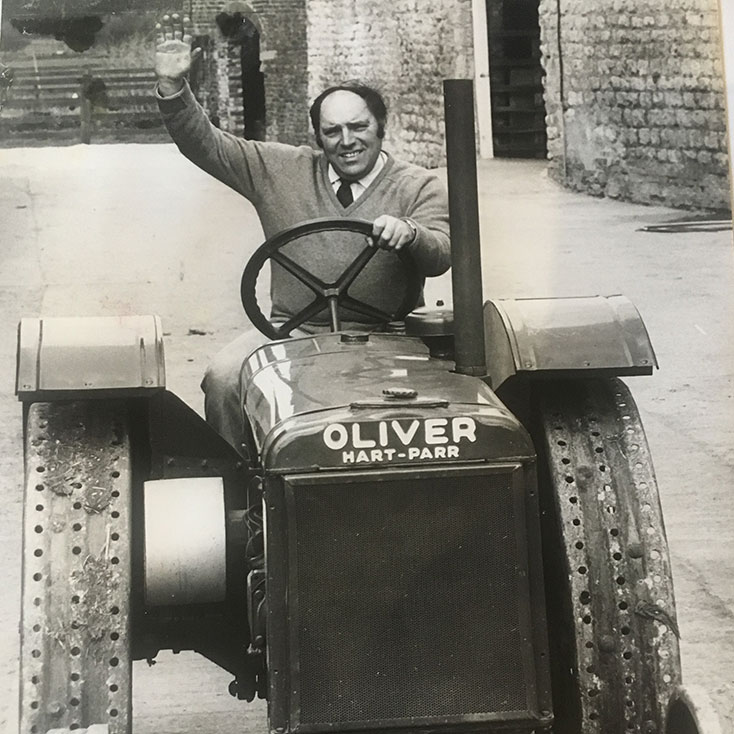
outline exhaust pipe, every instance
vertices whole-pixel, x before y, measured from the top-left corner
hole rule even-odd
[[[455,371],[461,375],[486,376],[483,305],[477,183],[474,113],[473,82],[467,79],[444,80],[444,102],[451,241]]]

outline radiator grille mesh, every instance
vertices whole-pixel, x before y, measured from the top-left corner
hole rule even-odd
[[[517,546],[510,473],[413,481],[403,480],[335,485],[303,486],[296,487],[298,608],[296,624],[300,650],[300,720],[302,724],[400,719],[408,717],[437,717],[527,710],[527,698],[521,648],[528,631],[519,630]]]

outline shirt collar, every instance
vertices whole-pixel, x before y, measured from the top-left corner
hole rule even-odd
[[[387,155],[384,151],[380,151],[379,155],[372,169],[367,174],[357,181],[351,183],[357,184],[366,189],[377,177],[387,161]],[[340,181],[340,177],[330,162],[328,165],[328,172],[329,180],[332,186],[336,185]]]

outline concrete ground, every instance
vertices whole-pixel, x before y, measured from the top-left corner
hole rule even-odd
[[[543,161],[492,161],[479,164],[485,295],[490,297],[609,294],[624,293],[637,305],[649,330],[662,369],[653,376],[627,380],[638,402],[656,463],[676,583],[685,681],[707,689],[720,711],[725,732],[734,731],[734,373],[734,264],[731,231],[657,234],[638,231],[644,225],[684,218],[686,213],[591,198],[566,192],[547,179]],[[263,238],[251,205],[190,165],[169,145],[109,146],[2,150],[0,161],[0,466],[5,500],[0,509],[0,542],[5,593],[0,597],[0,732],[16,731],[19,596],[22,498],[22,456],[20,410],[13,396],[16,324],[21,316],[159,313],[165,327],[169,387],[200,410],[198,382],[211,355],[247,325],[239,301],[239,280],[245,260]],[[161,655],[155,668],[135,664],[136,732],[238,731],[244,727],[265,730],[264,707],[236,703],[226,692],[228,676],[191,654]],[[447,292],[447,277],[429,286],[429,302]]]

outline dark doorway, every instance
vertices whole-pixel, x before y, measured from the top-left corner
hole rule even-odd
[[[226,38],[234,45],[239,47],[241,74],[244,132],[244,138],[252,140],[265,140],[265,96],[264,75],[261,70],[260,47],[260,34],[254,23],[240,13],[219,13],[215,19]]]
[[[244,119],[244,135],[245,139],[260,140],[265,140],[265,98],[264,75],[260,69],[260,35],[254,24],[246,19],[243,24],[241,50],[242,85],[243,93]]]
[[[540,60],[540,33],[538,13],[538,0],[486,0],[489,40],[491,108],[494,154],[498,157],[545,158],[547,152],[542,80],[543,72]]]

